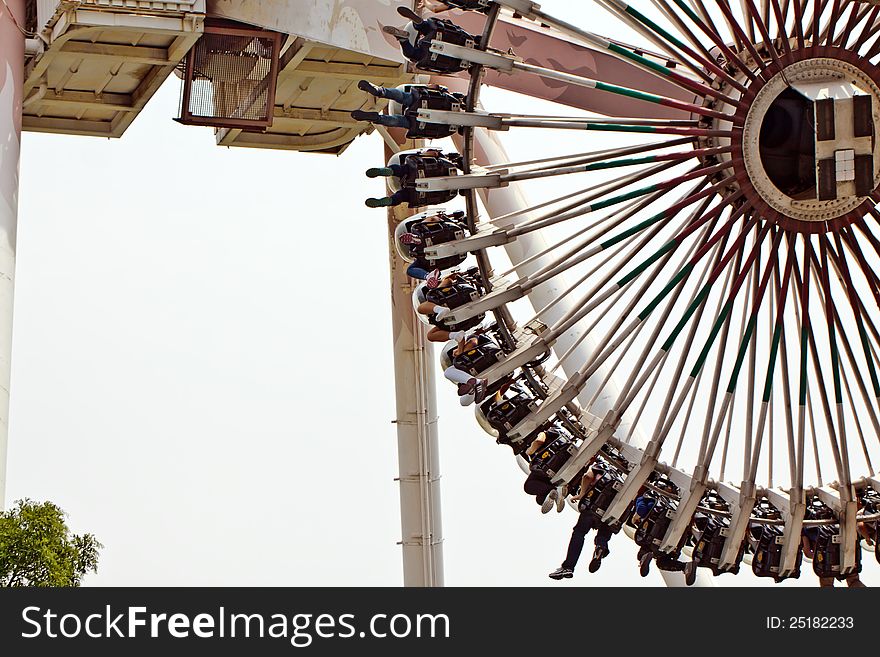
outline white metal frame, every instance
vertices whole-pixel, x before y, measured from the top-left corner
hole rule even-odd
[[[0,510],[5,509],[6,469],[8,439],[9,399],[12,345],[13,309],[15,270],[21,124],[21,102],[23,83],[23,67],[25,47],[25,36],[10,19],[9,10],[17,17],[23,18],[25,14],[25,0],[5,0],[6,10],[0,17],[0,65],[6,72],[4,85],[0,91],[0,143],[4,143],[4,152],[0,158]]]

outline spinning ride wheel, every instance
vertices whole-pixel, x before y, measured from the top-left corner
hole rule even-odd
[[[420,111],[420,120],[460,127],[465,175],[418,180],[421,191],[458,190],[466,198],[469,235],[424,249],[435,260],[473,253],[487,293],[454,309],[444,321],[453,326],[488,312],[496,321],[488,332],[504,350],[474,373],[496,390],[512,380],[516,385],[477,408],[479,422],[518,454],[540,431],[563,426],[574,442],[551,480],[575,485],[585,466],[598,457],[620,477],[601,518],[615,527],[628,522],[635,498],[647,494],[662,501],[662,509],[641,532],[655,556],[677,555],[688,543],[694,547],[688,579],[699,565],[716,573],[737,572],[744,554],[750,554],[754,573],[779,580],[800,574],[802,535],[820,531],[836,536],[818,561],[835,564],[826,574],[842,577],[860,570],[859,534],[877,533],[879,481],[874,466],[880,459],[880,224],[880,139],[880,5],[843,0],[653,0],[636,8],[618,0],[594,0],[642,42],[636,47],[595,35],[522,0],[485,1],[483,34],[466,46],[433,40],[430,51],[456,62],[471,75],[468,101],[462,112]],[[510,12],[639,69],[641,86],[625,86],[523,61],[513,52],[491,48],[502,16]],[[483,75],[493,70],[611,94],[620,100],[615,116],[518,114],[479,104]],[[489,207],[494,190],[534,180],[556,180],[556,192],[534,206],[481,219],[478,193]],[[540,141],[547,150],[521,162],[493,162],[488,131],[530,129],[561,136]],[[596,151],[599,134],[614,144]]]

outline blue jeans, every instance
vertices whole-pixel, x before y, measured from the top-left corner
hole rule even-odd
[[[426,280],[430,272],[428,270],[418,266],[415,262],[408,267],[406,274],[410,277],[416,279],[422,280]]]
[[[393,115],[379,114],[377,119],[371,122],[389,127],[409,129],[411,128],[410,121],[406,116],[400,115]]]
[[[415,103],[415,95],[410,92],[395,88],[378,87],[379,92],[378,97],[384,98],[399,103],[405,107],[407,107]]]

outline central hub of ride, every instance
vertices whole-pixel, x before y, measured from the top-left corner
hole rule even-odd
[[[791,230],[813,233],[835,230],[861,218],[872,204],[865,201],[880,184],[880,142],[876,139],[880,122],[880,85],[877,69],[867,61],[860,61],[849,53],[838,51],[832,56],[814,56],[799,58],[796,50],[791,59],[797,59],[772,75],[766,72],[752,81],[737,113],[736,123],[742,126],[742,139],[734,138],[732,152],[737,182],[747,199],[764,216]],[[805,53],[817,54],[807,47]]]

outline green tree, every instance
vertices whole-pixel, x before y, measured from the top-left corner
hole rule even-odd
[[[36,503],[28,499],[16,501],[16,506],[0,514],[0,587],[25,587],[32,586],[55,587],[78,587],[84,575],[90,571],[96,572],[99,552],[103,547],[92,534],[72,535],[66,524],[64,511],[51,502]]]

